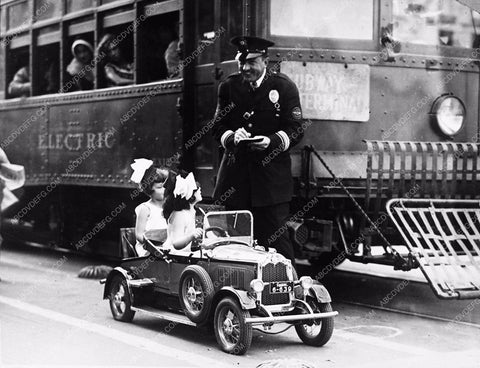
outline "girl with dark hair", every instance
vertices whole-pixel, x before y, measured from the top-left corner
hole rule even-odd
[[[160,168],[153,166],[153,161],[145,159],[136,159],[134,163],[131,165],[134,170],[131,180],[139,185],[141,191],[151,198],[147,201],[135,207],[136,219],[135,233],[137,241],[135,248],[139,256],[147,256],[149,252],[145,250],[143,246],[146,231],[164,229],[166,234],[167,224],[163,212],[164,197],[165,190],[164,186],[170,174],[167,169]]]
[[[202,236],[202,228],[195,228],[195,210],[194,206],[202,200],[201,189],[197,184],[192,173],[190,173],[184,177],[181,175],[173,176],[172,174],[166,184],[165,193],[166,199],[163,208],[163,213],[167,221],[167,239],[163,247],[175,250],[180,250],[190,252],[191,248],[190,246],[192,241]]]
[[[104,70],[107,81],[107,87],[129,85],[133,84],[133,63],[127,61],[119,45],[119,41],[111,34],[107,34],[102,37],[97,48],[98,56],[101,57],[105,57],[105,61]]]

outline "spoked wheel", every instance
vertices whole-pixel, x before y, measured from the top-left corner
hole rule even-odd
[[[113,316],[115,320],[127,322],[131,322],[135,314],[131,309],[132,302],[126,286],[126,282],[125,278],[119,275],[113,276],[110,286],[109,298],[110,304],[110,308]]]
[[[240,307],[237,301],[232,298],[228,297],[218,303],[215,313],[214,324],[215,335],[218,343],[223,351],[236,355],[242,355],[247,351],[251,344],[252,338],[252,326],[246,323],[245,319],[250,317],[250,313]]]
[[[208,316],[213,297],[214,289],[211,279],[206,270],[199,266],[195,265],[191,265],[184,270],[180,279],[180,304],[186,316],[194,322],[199,323],[205,320]]]
[[[296,333],[305,344],[318,347],[322,346],[328,342],[332,335],[334,327],[334,318],[330,317],[321,319],[307,321],[307,323],[295,325]],[[315,299],[311,297],[307,297],[307,301],[315,313],[331,312],[332,310],[330,303],[320,303]]]

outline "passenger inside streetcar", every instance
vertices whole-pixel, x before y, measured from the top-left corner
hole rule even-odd
[[[181,67],[179,67],[181,59],[181,44],[179,40],[179,25],[177,12],[148,18],[142,25],[141,40],[139,44],[142,51],[141,58],[139,58],[140,68],[139,80],[143,83],[181,77]]]
[[[71,47],[71,51],[73,56],[72,60],[66,69],[67,73],[71,76],[77,90],[89,90],[93,89],[94,83],[94,78],[93,65],[91,65],[93,58],[93,48],[91,44],[85,40],[79,39],[74,41]]]
[[[119,42],[111,33],[104,35],[97,48],[99,58],[103,59],[105,60],[104,71],[108,87],[128,85],[133,84],[133,63],[127,61],[123,51],[120,47]]]
[[[171,37],[172,39],[168,45],[167,49],[165,51],[164,56],[168,74],[168,78],[173,78],[180,77],[181,75],[180,62],[180,58],[181,52],[178,33],[179,25],[176,21],[175,27],[175,31],[172,32]]]
[[[33,85],[32,86],[33,95],[41,95],[58,93],[60,88],[60,44],[56,42],[39,47],[37,48],[37,57],[32,70],[34,74],[32,78]]]
[[[18,69],[8,87],[8,93],[10,97],[25,97],[30,96],[31,92],[31,84],[28,66],[24,66]]]

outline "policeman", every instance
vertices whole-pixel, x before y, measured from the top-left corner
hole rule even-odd
[[[293,185],[289,150],[302,139],[303,133],[301,129],[302,117],[298,90],[294,83],[285,75],[268,70],[268,47],[274,46],[273,42],[258,37],[242,36],[232,38],[231,43],[239,49],[236,57],[240,71],[229,76],[219,86],[217,107],[215,115],[214,135],[225,150],[219,170],[214,196],[225,201],[226,209],[250,209],[254,216],[254,234],[260,245],[273,247],[294,263],[294,254],[285,225],[289,212],[289,203],[292,197]]]

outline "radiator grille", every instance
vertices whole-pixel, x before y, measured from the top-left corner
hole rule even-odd
[[[272,263],[268,263],[263,267],[262,274],[262,279],[264,282],[281,281],[288,281],[286,265],[283,263],[278,263],[274,264]]]
[[[264,291],[262,293],[262,304],[267,305],[288,304],[290,301],[290,293],[279,293],[271,294],[270,291],[269,282],[284,281],[288,281],[287,270],[287,266],[283,263],[268,263],[263,267],[262,274],[262,279],[264,283],[266,283]]]

